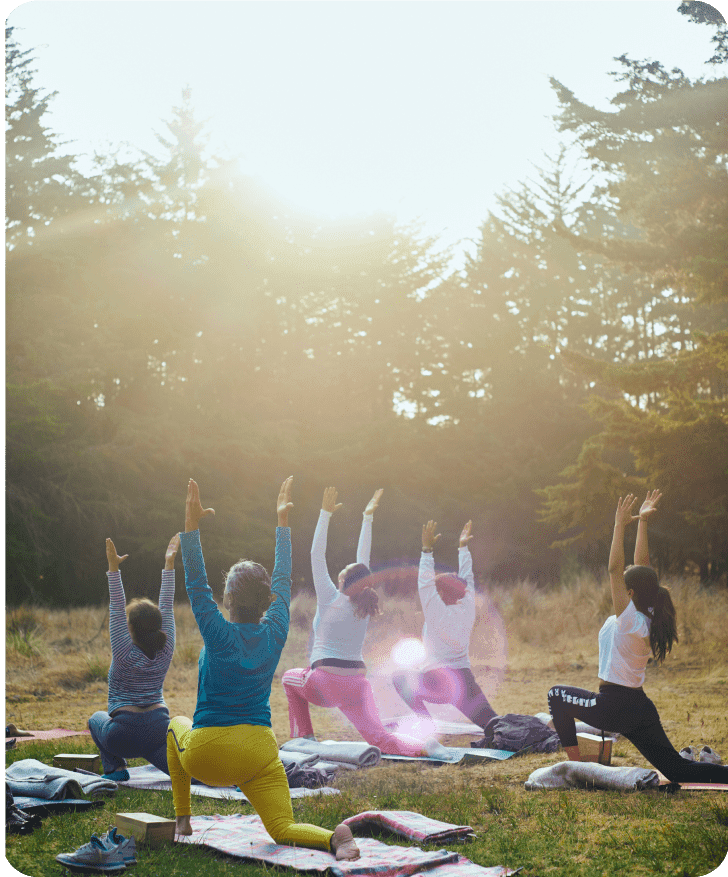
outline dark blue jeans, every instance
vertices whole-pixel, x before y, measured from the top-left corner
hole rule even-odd
[[[680,756],[668,739],[663,728],[656,708],[641,688],[636,689],[618,685],[601,686],[598,693],[576,687],[556,685],[548,692],[548,703],[554,726],[564,747],[577,745],[575,718],[607,732],[612,731],[620,733],[634,745],[647,761],[672,782],[696,782],[728,784],[728,765],[690,762]]]
[[[126,758],[144,758],[160,770],[168,774],[166,747],[166,735],[170,719],[167,706],[141,713],[121,711],[111,717],[107,712],[99,711],[93,714],[87,722],[92,737],[100,752],[104,773],[110,773],[126,767]]]

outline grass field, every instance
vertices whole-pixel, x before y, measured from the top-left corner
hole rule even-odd
[[[590,792],[526,792],[523,783],[534,769],[564,759],[562,752],[470,767],[387,764],[337,778],[341,796],[293,801],[296,818],[332,828],[343,818],[366,809],[408,809],[474,828],[479,837],[461,851],[477,864],[522,867],[524,875],[707,875],[720,866],[728,851],[728,795],[721,792],[638,793]],[[583,577],[559,590],[543,591],[528,583],[490,589],[490,597],[480,596],[479,620],[472,639],[473,669],[497,712],[545,712],[547,688],[558,682],[592,688],[596,685],[597,633],[610,608],[607,585]],[[105,606],[65,611],[24,608],[8,612],[6,624],[6,720],[25,728],[85,728],[89,714],[106,706],[106,677],[110,656]],[[669,581],[678,611],[680,642],[663,666],[648,665],[645,689],[659,709],[666,731],[676,747],[709,744],[728,760],[728,591]],[[145,811],[173,817],[171,794],[121,789],[99,809],[43,818],[43,827],[27,837],[7,837],[6,856],[11,865],[26,875],[60,875],[64,869],[53,860],[57,853],[71,851],[112,826],[116,811]],[[370,625],[365,655],[382,716],[405,712],[391,685],[391,647],[403,637],[419,635],[423,619],[415,601],[385,600],[383,616]],[[137,876],[249,874],[267,871],[209,851],[178,846],[159,850],[142,849],[134,868]],[[171,714],[193,715],[196,695],[197,657],[201,641],[187,604],[176,606],[177,647],[164,689]],[[272,690],[273,729],[280,743],[288,739],[286,700],[279,679],[285,668],[304,665],[314,603],[309,596],[299,596],[293,603],[291,631]],[[96,752],[88,737],[24,744],[6,754],[6,763],[31,756],[49,764],[56,752]],[[318,738],[359,739],[339,712],[313,708],[312,715]],[[627,741],[617,741],[612,764],[646,766],[640,755]],[[234,813],[236,804],[193,797],[194,813]],[[463,719],[453,708],[440,708],[442,718]],[[469,745],[468,738],[444,738],[445,743]]]

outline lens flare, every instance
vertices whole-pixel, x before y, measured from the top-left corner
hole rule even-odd
[[[425,657],[425,649],[421,640],[410,637],[398,641],[393,647],[391,651],[391,658],[394,663],[403,668],[411,668],[421,663]]]

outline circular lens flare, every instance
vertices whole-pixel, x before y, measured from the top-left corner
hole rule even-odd
[[[405,668],[410,668],[416,666],[424,661],[425,657],[425,649],[422,641],[417,638],[410,637],[400,640],[392,647],[391,654],[392,661],[400,667]]]

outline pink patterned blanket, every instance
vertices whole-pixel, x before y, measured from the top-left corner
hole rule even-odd
[[[507,877],[517,872],[500,866],[488,868],[481,867],[454,853],[445,850],[424,851],[416,847],[391,846],[370,838],[358,838],[357,843],[361,851],[361,857],[353,862],[337,861],[331,853],[275,844],[265,830],[258,816],[236,814],[228,816],[191,816],[193,833],[190,837],[177,836],[176,840],[181,843],[199,844],[245,860],[259,861],[300,871],[318,873],[330,872],[335,877],[408,877],[426,872],[433,877]]]
[[[431,843],[467,840],[477,837],[470,826],[459,826],[434,819],[412,811],[375,811],[362,812],[343,821],[357,834],[366,833],[370,826],[376,826],[387,829],[393,833],[411,840],[416,840]]]

